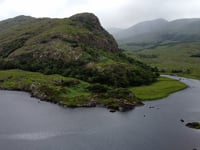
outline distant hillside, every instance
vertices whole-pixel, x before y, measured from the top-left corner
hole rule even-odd
[[[171,45],[167,45],[159,46],[142,50],[135,51],[131,50],[124,51],[128,56],[132,56],[133,58],[141,61],[155,67],[156,65],[162,74],[173,74],[181,76],[184,76],[192,78],[200,79],[200,66],[199,68],[200,60],[200,42],[185,42],[187,43],[182,43]]]
[[[122,48],[127,49],[133,50],[137,50],[149,48],[153,48],[159,46],[170,44],[173,44],[185,42],[195,42],[200,40],[200,19],[182,19],[171,21],[170,22],[163,19],[156,19],[158,20],[147,21],[139,23],[129,28],[113,34],[115,38],[118,42]]]
[[[11,69],[15,68],[25,70],[41,72],[47,74],[59,74],[76,78],[92,83],[99,83],[117,87],[125,87],[135,85],[147,84],[155,81],[157,74],[155,69],[133,59],[127,57],[121,53],[115,40],[106,30],[104,30],[96,16],[90,13],[82,13],[64,19],[36,18],[25,16],[20,16],[0,22],[0,69]]]
[[[127,29],[123,30],[120,31],[113,35],[115,36],[117,40],[121,41],[125,40],[129,40],[129,38],[133,38],[137,36],[140,36],[144,34],[148,34],[156,32],[162,32],[165,27],[166,27],[168,23],[166,20],[160,19],[156,19],[158,20],[148,21],[142,22],[135,25]]]
[[[156,20],[143,22],[135,25],[128,29],[123,31],[121,31],[114,35],[118,42],[121,48],[126,49],[125,53],[129,56],[132,56],[133,58],[148,64],[159,69],[161,73],[170,74],[172,73],[178,75],[183,76],[200,79],[200,71],[199,67],[200,61],[200,19],[181,19],[169,22],[165,20],[161,19]]]

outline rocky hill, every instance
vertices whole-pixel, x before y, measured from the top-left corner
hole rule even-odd
[[[20,16],[0,22],[0,68],[3,69],[16,69],[15,68],[24,70],[41,72],[47,74],[60,74],[66,76],[74,77],[85,81],[106,84],[119,87],[126,87],[132,85],[148,84],[154,81],[156,77],[155,69],[151,68],[144,64],[129,58],[122,54],[114,38],[105,30],[104,30],[96,16],[90,13],[83,13],[72,16],[69,18],[60,19],[40,18],[39,19],[26,16]]]

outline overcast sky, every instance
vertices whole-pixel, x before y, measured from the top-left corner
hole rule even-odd
[[[29,15],[35,17],[46,17],[61,18],[68,17],[74,14],[82,12],[91,12],[98,16],[102,24],[106,28],[115,27],[126,28],[131,26],[141,21],[150,20],[158,18],[162,18],[166,19],[171,20],[179,18],[195,18],[200,17],[200,0],[0,0],[0,20],[1,20],[17,16],[18,15]]]

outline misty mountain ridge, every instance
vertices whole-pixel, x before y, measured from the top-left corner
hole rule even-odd
[[[163,29],[163,27],[165,27],[168,22],[169,21],[167,21],[163,19],[155,19],[157,20],[149,21],[145,21],[137,24],[131,27],[120,31],[113,35],[117,37],[117,39],[122,39],[132,37],[134,35],[138,35],[151,32]]]
[[[144,46],[145,49],[149,46],[162,45],[162,44],[175,43],[185,42],[198,41],[200,40],[200,19],[198,18],[192,18],[190,19],[181,19],[170,21],[169,21],[162,19],[158,19],[149,21],[145,21],[137,24],[131,27],[113,34],[113,35],[120,45],[125,45],[121,47],[129,48],[130,47],[137,50],[137,46]]]
[[[161,19],[143,22],[135,25],[115,35],[115,39],[116,38],[121,48],[125,49],[124,53],[134,58],[152,66],[158,67],[159,71],[165,74],[175,74],[179,76],[183,76],[200,79],[200,71],[199,67],[200,61],[199,57],[200,57],[200,18],[193,18],[189,19],[180,19],[172,21],[168,21]]]

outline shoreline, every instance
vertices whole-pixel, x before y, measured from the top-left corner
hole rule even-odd
[[[90,99],[83,103],[78,102],[75,104],[71,105],[67,105],[65,102],[58,100],[55,98],[48,97],[45,93],[38,92],[38,87],[34,86],[31,86],[34,84],[32,84],[28,86],[24,86],[27,88],[22,88],[14,87],[10,88],[2,87],[2,85],[0,85],[0,90],[15,91],[17,91],[26,92],[30,94],[30,97],[34,97],[42,101],[44,101],[56,104],[61,106],[64,107],[74,108],[79,107],[88,107],[86,108],[93,107],[102,107],[106,108],[110,110],[110,112],[121,111],[128,111],[134,109],[135,107],[144,105],[145,100],[139,100],[131,102],[131,103],[125,100],[127,99],[115,99],[115,101],[113,97],[113,103],[109,104],[110,103],[104,103],[100,100],[93,100],[95,96],[94,95],[89,97],[89,98]],[[164,98],[168,96],[173,93],[175,93],[181,90],[184,90],[185,88],[184,89],[180,89],[176,91],[174,91],[165,96],[160,98],[152,99],[149,98],[148,101],[157,100]],[[169,78],[178,78],[178,77],[166,75],[162,75],[162,76],[166,76]]]
[[[161,75],[158,79],[158,81],[150,85],[143,86],[139,87],[133,87],[132,89],[135,93],[135,95],[141,99],[143,101],[150,101],[159,100],[165,98],[174,93],[178,92],[187,88],[188,88],[188,85],[185,83],[178,80],[171,76],[166,76]]]
[[[45,100],[42,96],[41,99],[39,95],[35,95],[32,91],[17,89],[12,89],[4,88],[0,87],[0,90],[3,91],[11,91],[24,92],[29,94],[29,96],[37,99],[40,101],[44,101],[47,102],[61,106],[65,108],[85,108],[100,107],[108,109],[110,112],[121,111],[119,112],[124,112],[129,111],[135,108],[136,107],[145,105],[143,104],[145,103],[138,101],[140,102],[134,103],[136,104],[128,103],[123,103],[118,107],[113,106],[111,105],[107,105],[99,103],[93,102],[95,103],[89,102],[85,104],[79,104],[71,106],[65,105],[65,104],[55,100],[46,99]]]

